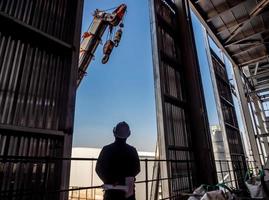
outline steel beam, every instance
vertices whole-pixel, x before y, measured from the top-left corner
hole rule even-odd
[[[244,22],[245,23],[238,24],[238,25],[232,32],[230,36],[225,42],[225,44],[232,40],[245,26],[245,25],[261,13],[264,8],[269,4],[269,1],[267,0],[263,0],[257,4],[252,10],[249,15],[250,19]]]
[[[158,34],[157,26],[156,5],[155,6],[156,2],[155,0],[149,0],[150,16],[151,39],[152,49],[153,67],[154,75],[155,97],[156,106],[157,130],[158,134],[157,135],[157,144],[159,152],[159,158],[161,159],[165,159],[167,158],[166,151],[166,141],[164,123],[165,120],[163,115],[164,111],[162,104],[163,104],[162,87],[160,66],[161,64],[159,48],[159,43],[157,34]],[[164,162],[160,162],[160,169],[161,177],[169,177],[168,172],[168,164]],[[169,184],[168,180],[163,180],[165,181],[161,181],[162,189],[162,195],[166,197],[169,196]]]
[[[256,76],[257,72],[259,66],[259,62],[257,62],[255,68],[254,76],[255,74]]]
[[[72,50],[72,59],[70,59],[71,66],[69,79],[68,84],[68,98],[65,100],[67,101],[66,118],[65,123],[64,123],[68,130],[73,130],[74,119],[75,103],[77,87],[77,77],[79,57],[81,33],[82,21],[82,15],[84,0],[77,0],[77,7],[72,9],[76,10],[76,12],[73,29],[74,31],[74,35],[72,41],[73,46]],[[68,188],[69,186],[71,165],[70,161],[63,161],[62,165],[61,178],[61,189]],[[72,151],[72,144],[73,134],[66,134],[64,138],[63,157],[71,157]],[[68,193],[60,193],[60,200],[68,199]]]
[[[260,168],[261,166],[261,159],[259,155],[259,151],[258,146],[256,142],[255,136],[255,132],[252,121],[251,116],[251,114],[248,105],[248,100],[245,94],[244,85],[243,81],[242,83],[242,78],[240,73],[240,69],[238,67],[234,66],[233,68],[235,79],[236,84],[235,85],[238,93],[239,99],[240,108],[242,115],[243,120],[242,120],[245,127],[245,129],[247,133],[246,137],[250,143],[251,149],[252,149],[253,157],[256,161],[257,166]]]
[[[10,30],[12,32],[20,32],[20,36],[24,36],[26,37],[30,35],[31,35],[31,39],[38,42],[51,47],[59,49],[59,51],[66,51],[71,52],[72,50],[72,45],[69,44],[45,32],[41,30],[27,24],[22,21],[10,16],[5,13],[1,11],[0,12],[0,22],[2,26],[6,27],[6,30]]]
[[[196,5],[197,4],[201,2],[205,2],[207,0],[195,0]]]
[[[249,78],[256,79],[264,77],[269,76],[269,70],[265,70],[264,72],[260,72],[255,75],[253,75],[247,78]]]
[[[225,153],[225,159],[230,160],[231,160],[231,155],[229,146],[228,141],[228,139],[226,131],[224,118],[223,111],[221,108],[221,100],[220,102],[221,97],[218,90],[216,76],[214,71],[214,67],[213,65],[211,52],[208,40],[208,35],[206,29],[203,29],[203,38],[205,46],[205,49],[209,66],[210,75],[212,82],[213,89],[216,103],[217,115],[218,113],[220,127],[223,134],[222,133],[223,139],[223,145],[226,152]],[[218,157],[218,155],[215,155],[215,157]]]
[[[255,90],[258,91],[256,90],[264,89],[268,88],[269,90],[269,83],[265,84],[263,84],[255,86]]]
[[[258,89],[251,92],[253,93],[259,93],[268,92],[269,90],[269,88],[266,88],[262,89]]]
[[[269,32],[269,30],[265,28],[260,31],[255,33],[252,33],[239,40],[234,41],[229,43],[225,42],[225,47],[228,47],[232,45],[237,44],[241,42],[252,38],[262,34],[265,33]],[[259,42],[263,43],[262,40],[261,38],[261,40],[255,40],[257,41],[261,41]]]
[[[236,20],[230,22],[225,25],[220,27],[216,29],[216,34],[218,35],[227,30],[233,29],[234,28],[238,26],[238,24],[241,24],[249,20],[250,20],[249,16],[246,16],[242,17]]]
[[[260,95],[261,100],[265,99],[263,98],[268,98],[269,96],[269,94],[264,94],[266,95]],[[269,111],[269,110],[263,110],[265,111]]]
[[[254,106],[256,118],[258,122],[259,126],[260,133],[266,133],[265,125],[264,123],[263,116],[264,118],[263,113],[263,111],[261,109],[259,100],[255,94],[255,98],[252,98],[252,101]],[[264,142],[263,145],[266,152],[266,155],[269,155],[269,148],[268,139],[265,137],[260,140]]]
[[[267,16],[269,14],[268,10],[267,12],[262,12],[255,16],[254,15],[251,19],[249,15],[248,16],[244,16],[228,23],[227,24],[220,27],[216,29],[216,34],[218,35],[227,30],[235,29],[233,31],[238,28],[238,26],[242,25],[244,23],[248,23],[252,20],[257,17],[260,17],[264,15]]]
[[[199,19],[202,24],[206,29],[208,33],[211,37],[213,40],[217,45],[225,54],[227,57],[231,62],[234,66],[237,66],[237,64],[227,51],[221,42],[216,36],[207,23],[206,20],[201,14],[196,7],[197,6],[193,4],[191,0],[190,2],[189,0],[191,9]]]
[[[261,46],[263,46],[263,44],[261,43],[255,44],[254,42],[254,45],[249,47],[250,48],[247,48],[239,52],[232,54],[232,57],[235,57],[242,54],[257,48]]]
[[[255,8],[251,11],[250,15],[252,16],[257,15],[269,5],[269,1],[267,0],[263,0],[259,2]]]
[[[255,88],[255,92],[259,93],[267,91],[269,91],[269,84],[264,84],[264,85],[256,87]]]
[[[269,137],[269,133],[263,133],[256,136],[258,138],[266,137]]]
[[[265,43],[260,40],[262,39],[250,39],[246,40],[243,40],[237,43],[230,44],[233,45],[252,45],[263,44]]]
[[[64,136],[64,132],[62,131],[53,130],[41,129],[29,127],[17,126],[4,124],[0,124],[0,130],[10,131],[26,133],[40,135],[41,137],[44,136]]]
[[[208,19],[205,21],[209,22],[216,18],[217,17],[218,17],[225,14],[233,9],[242,5],[247,1],[245,0],[241,1],[239,1],[235,3],[232,7],[227,8],[227,4],[226,2],[220,5],[214,9],[208,12],[209,13],[208,15]],[[220,12],[218,12],[215,10],[220,10]]]
[[[228,23],[227,23],[224,25],[216,29],[216,34],[218,35],[227,30],[235,29],[240,25],[244,23],[248,23],[252,20],[257,17],[264,16],[262,15],[266,16],[269,15],[269,12],[267,11],[265,12],[261,12],[257,15],[252,18],[250,18],[249,14],[248,16],[244,16],[237,19]]]
[[[261,68],[268,69],[269,67],[269,62],[267,63],[259,66],[259,68]]]
[[[268,77],[263,78],[262,80],[258,79],[260,80],[256,79],[254,80],[256,80],[256,84],[253,86],[265,85],[263,84],[269,83],[269,81]]]
[[[269,100],[269,98],[265,98],[260,101],[264,102],[268,102]]]
[[[241,67],[252,64],[257,62],[262,61],[266,59],[269,59],[269,55],[263,55],[265,56],[258,57],[247,61],[243,63],[240,63],[239,66]]]

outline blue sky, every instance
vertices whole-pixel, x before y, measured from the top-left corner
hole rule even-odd
[[[209,71],[207,56],[205,48],[205,42],[203,39],[203,28],[197,17],[192,13],[191,17],[192,17],[193,28],[196,46],[197,46],[198,60],[199,62],[201,75],[205,98],[209,123],[211,125],[218,125],[219,123],[218,112],[217,114],[216,106],[215,95],[214,97],[213,87],[211,79],[210,70]]]
[[[120,121],[126,121],[130,125],[132,133],[128,141],[131,144],[141,151],[154,151],[157,137],[153,71],[151,49],[150,27],[148,1],[146,0],[85,0],[83,18],[82,33],[87,30],[93,18],[91,14],[96,8],[104,10],[116,7],[122,3],[127,4],[128,8],[127,14],[124,21],[125,25],[122,40],[118,48],[114,48],[109,61],[106,65],[101,64],[102,52],[102,46],[99,46],[95,54],[95,60],[91,62],[87,72],[88,73],[81,83],[77,92],[74,135],[73,140],[73,146],[78,147],[101,147],[113,141],[114,139],[112,132],[113,127]],[[210,125],[218,125],[219,121],[214,93],[210,75],[203,37],[203,29],[197,17],[192,12],[192,18],[195,40],[198,51],[198,58],[201,72],[208,117]],[[219,50],[211,40],[210,45],[219,56],[220,54]],[[240,113],[237,100],[235,98],[234,101],[238,117],[240,118]],[[232,78],[231,65],[227,61],[229,78]],[[239,124],[241,131],[244,131],[242,122],[239,118]],[[103,38],[104,44],[107,35],[105,34]]]
[[[95,54],[95,59],[90,65],[88,69],[88,73],[81,83],[77,92],[75,119],[75,126],[73,140],[73,146],[78,147],[101,147],[113,141],[114,139],[112,130],[116,123],[120,121],[126,121],[130,126],[132,133],[129,139],[129,143],[135,146],[138,150],[147,151],[154,151],[155,147],[157,134],[153,74],[149,17],[148,1],[144,0],[85,0],[83,18],[82,33],[87,30],[93,18],[91,14],[96,8],[103,10],[116,7],[122,3],[127,4],[128,8],[124,23],[125,26],[122,39],[119,47],[114,49],[108,63],[104,65],[101,63],[102,53],[102,46],[99,46]],[[106,35],[104,33],[103,42],[105,44]]]

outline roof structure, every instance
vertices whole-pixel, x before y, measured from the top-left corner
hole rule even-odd
[[[232,60],[234,65],[244,69],[245,74],[252,86],[252,92],[256,93],[264,101],[269,100],[269,0],[262,0],[258,1],[254,0],[189,0],[193,9],[200,18],[203,24],[211,36],[218,44],[229,56]]]

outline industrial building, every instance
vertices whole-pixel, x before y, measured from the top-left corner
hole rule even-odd
[[[145,172],[145,199],[183,199],[183,193],[190,193],[201,184],[214,184],[221,182],[238,189],[245,189],[244,178],[247,171],[261,169],[267,162],[269,151],[269,69],[269,0],[149,0],[153,63],[158,133],[158,150],[155,160],[144,160],[145,166],[154,161],[154,169],[152,178]],[[83,73],[78,70],[83,0],[0,0],[0,199],[68,199],[69,183],[74,117],[76,91],[78,78]],[[216,108],[219,124],[213,127],[210,125],[207,110],[208,105],[205,99],[205,94],[191,18],[194,13],[203,26],[203,36]],[[241,120],[245,132],[240,131],[239,120]],[[231,69],[234,78],[232,83],[229,75]],[[85,187],[72,190],[91,189]],[[236,100],[240,109],[236,109]],[[237,118],[240,111],[241,119]]]

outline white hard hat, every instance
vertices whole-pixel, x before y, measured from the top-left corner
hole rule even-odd
[[[131,133],[129,126],[125,121],[118,123],[113,129],[114,136],[117,138],[120,138],[125,139],[129,137]]]

